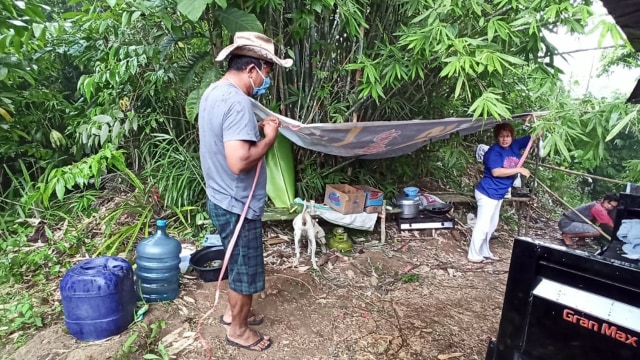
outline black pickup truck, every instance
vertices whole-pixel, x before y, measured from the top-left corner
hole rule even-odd
[[[640,267],[638,261],[622,256],[622,242],[615,236],[623,219],[640,219],[640,195],[622,193],[614,222],[613,236],[610,243],[594,254],[590,254],[536,241],[526,238],[517,238],[514,243],[499,329],[496,339],[490,341],[486,356],[486,360],[583,360],[640,359]]]

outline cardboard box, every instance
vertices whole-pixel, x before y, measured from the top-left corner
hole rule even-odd
[[[343,214],[349,214],[362,213],[364,209],[365,198],[365,194],[363,191],[351,186],[343,184],[332,184],[330,185],[326,185],[324,203],[333,209]]]
[[[381,213],[382,211],[382,206],[370,206],[364,208],[364,212],[369,213]]]
[[[376,206],[383,206],[384,194],[381,190],[365,185],[359,185],[355,187],[365,192],[365,202],[364,207]]]

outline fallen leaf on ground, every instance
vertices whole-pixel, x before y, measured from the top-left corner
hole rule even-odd
[[[447,268],[447,271],[450,277],[453,277],[455,274],[455,269],[449,268]]]
[[[462,356],[464,354],[462,353],[450,353],[448,354],[441,354],[437,356],[438,360],[445,360],[453,358]]]
[[[346,270],[346,272],[347,276],[351,279],[353,279],[355,276],[354,272],[351,270]]]
[[[276,237],[278,238],[270,238],[265,240],[264,242],[268,245],[274,245],[284,243],[288,243],[290,240],[286,238]]]

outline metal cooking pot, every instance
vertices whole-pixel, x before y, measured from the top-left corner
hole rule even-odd
[[[425,205],[424,210],[433,215],[444,215],[448,213],[453,207],[453,205],[445,203],[436,203],[432,204],[429,204]]]
[[[402,218],[414,218],[418,216],[419,210],[420,202],[418,198],[410,198],[401,196],[401,197],[396,198],[396,205],[401,208],[402,212],[399,216]]]

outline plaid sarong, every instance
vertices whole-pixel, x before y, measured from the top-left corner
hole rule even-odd
[[[262,224],[261,220],[253,220],[245,218],[229,260],[227,271],[229,275],[228,280],[230,289],[237,293],[248,295],[260,292],[265,289],[265,270],[263,253],[262,230]],[[221,238],[226,251],[234,233],[240,215],[226,210],[207,199],[207,209],[212,222]]]

